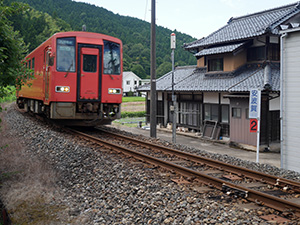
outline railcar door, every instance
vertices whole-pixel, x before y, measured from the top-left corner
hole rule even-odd
[[[79,44],[79,49],[78,53],[79,55],[78,59],[79,63],[78,74],[78,90],[77,95],[79,101],[84,101],[88,100],[91,101],[95,101],[100,100],[101,90],[100,92],[101,82],[101,70],[102,72],[101,61],[102,63],[101,57],[102,53],[101,46],[85,45]]]
[[[50,47],[46,47],[44,51],[44,64],[43,68],[44,76],[44,100],[45,104],[48,104],[49,102],[49,92],[50,74],[50,69],[49,64],[50,60],[50,56],[51,50],[50,52]]]

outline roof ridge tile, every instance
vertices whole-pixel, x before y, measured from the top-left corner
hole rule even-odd
[[[278,34],[276,27],[282,23],[296,14],[300,12],[300,2],[295,3],[279,7],[258,12],[234,18],[230,18],[227,24],[223,26],[206,37],[190,43],[188,43],[183,46],[186,50],[193,51],[200,47],[208,46],[218,44],[229,43],[234,41],[245,40],[268,33]]]
[[[237,17],[232,17],[230,22],[240,19],[246,18],[248,17],[255,16],[266,13],[271,12],[278,10],[283,10],[281,9],[288,8],[294,6],[293,8],[296,9],[298,5],[300,2],[295,2],[297,3],[294,3],[282,6],[269,9],[253,13],[252,13],[245,15]]]

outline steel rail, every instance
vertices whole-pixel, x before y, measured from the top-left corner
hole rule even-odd
[[[294,214],[295,216],[300,217],[300,205],[271,195],[253,190],[237,185],[231,183],[208,175],[202,172],[195,171],[172,163],[167,161],[162,160],[121,146],[95,137],[76,130],[66,129],[68,131],[90,140],[117,151],[133,157],[139,160],[173,171],[183,176],[189,177],[199,181],[200,182],[224,191],[229,195],[241,196],[251,201],[262,204],[271,208],[284,212],[289,212]]]
[[[148,147],[151,146],[153,149],[166,151],[177,156],[181,157],[196,163],[200,163],[232,173],[242,176],[250,178],[273,185],[284,188],[291,188],[296,192],[300,192],[300,184],[299,182],[283,178],[280,178],[276,176],[267,174],[257,171],[252,170],[242,167],[229,164],[219,161],[203,157],[193,154],[184,152],[179,150],[173,149],[163,146],[158,145],[150,142],[145,141],[141,141],[124,135],[114,133],[104,130],[100,128],[95,128],[108,134],[120,137],[140,145],[144,145]]]

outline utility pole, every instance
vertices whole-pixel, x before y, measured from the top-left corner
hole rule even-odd
[[[156,96],[156,40],[155,42],[156,36],[156,21],[155,16],[156,12],[155,5],[156,4],[155,0],[152,0],[151,13],[151,80],[150,101],[150,137],[156,138],[157,136],[156,128],[157,120],[156,115],[157,117]]]
[[[176,47],[176,37],[175,33],[172,33],[171,36],[171,47],[172,51],[171,55],[172,61],[172,97],[173,105],[171,109],[172,112],[173,110],[173,115],[172,132],[172,142],[175,143],[176,143],[176,130],[177,122],[176,124],[177,116],[177,109],[176,96],[174,92],[174,84],[175,86],[174,79],[174,51]]]

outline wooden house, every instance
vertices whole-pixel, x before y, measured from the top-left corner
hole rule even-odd
[[[178,126],[185,127],[205,134],[206,128],[210,126],[216,126],[220,129],[216,138],[227,138],[233,143],[249,148],[256,146],[256,133],[250,133],[249,106],[249,91],[253,88],[261,89],[261,125],[260,140],[261,148],[267,148],[275,146],[279,147],[280,134],[280,25],[299,17],[300,5],[296,3],[248,15],[230,19],[226,25],[206,37],[184,45],[184,49],[188,51],[197,58],[197,66],[176,67],[174,74],[175,83],[174,88],[178,103],[178,111],[177,122]],[[157,122],[165,126],[172,121],[170,108],[172,104],[171,91],[172,71],[157,80]],[[146,85],[139,88],[139,91],[148,91],[147,113],[150,114],[150,86]]]

